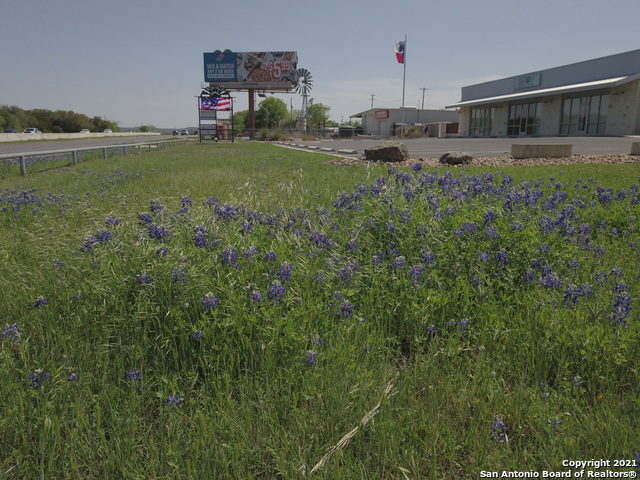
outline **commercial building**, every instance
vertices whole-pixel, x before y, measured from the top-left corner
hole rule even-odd
[[[459,134],[465,136],[560,136],[601,135],[616,136],[640,134],[640,50],[632,51],[474,85],[462,88],[461,101],[445,108],[459,109]]]
[[[420,126],[424,132],[429,124],[451,124],[455,129],[455,133],[457,133],[458,112],[443,110],[419,109],[414,106],[404,106],[404,114],[402,108],[384,109],[379,108],[367,110],[350,116],[351,119],[355,118],[360,119],[363,133],[368,135],[385,136],[395,136],[403,122],[407,126]]]

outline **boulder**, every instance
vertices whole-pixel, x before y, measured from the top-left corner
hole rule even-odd
[[[449,165],[462,165],[471,163],[472,159],[471,155],[465,152],[447,152],[440,157],[439,162]]]
[[[398,142],[385,142],[384,144],[378,145],[364,150],[364,155],[368,161],[399,162],[409,159],[409,153],[406,145]]]

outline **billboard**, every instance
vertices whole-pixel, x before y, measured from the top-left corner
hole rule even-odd
[[[297,58],[297,52],[293,51],[279,52],[232,52],[228,50],[223,52],[218,50],[211,53],[204,53],[204,82],[220,84],[227,88],[236,89],[285,90],[290,90],[296,81]]]

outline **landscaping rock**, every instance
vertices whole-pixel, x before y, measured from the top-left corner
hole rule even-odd
[[[469,154],[464,152],[447,152],[440,157],[439,162],[449,165],[462,165],[471,163],[473,157]]]
[[[364,154],[367,161],[397,162],[401,162],[409,159],[409,153],[406,145],[398,142],[385,142],[384,144],[372,147],[364,150]]]

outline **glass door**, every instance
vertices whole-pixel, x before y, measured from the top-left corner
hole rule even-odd
[[[587,135],[587,126],[589,113],[590,99],[589,97],[581,97],[575,100],[579,101],[576,135]]]

